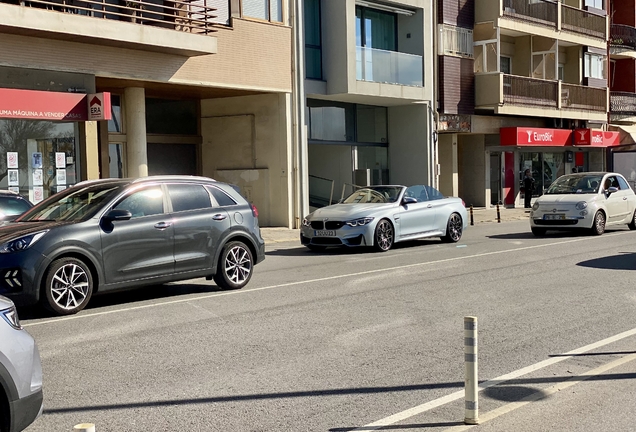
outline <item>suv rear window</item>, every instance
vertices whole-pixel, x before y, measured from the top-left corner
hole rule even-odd
[[[192,210],[207,208],[211,208],[210,196],[203,186],[194,184],[169,184],[167,185],[170,198],[172,202],[172,207],[174,212],[178,212]]]
[[[224,207],[225,206],[232,206],[237,204],[235,201],[224,192],[214,187],[208,187],[208,189],[212,194],[213,196],[220,206]]]

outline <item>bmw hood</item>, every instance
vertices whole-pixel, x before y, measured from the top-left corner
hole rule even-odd
[[[337,204],[321,208],[313,212],[308,218],[310,220],[328,218],[338,220],[347,220],[362,217],[367,217],[374,216],[376,213],[385,211],[396,206],[395,203],[366,203],[362,204]]]
[[[45,221],[40,222],[13,222],[0,226],[0,244],[7,242],[22,236],[38,232],[60,226],[69,224],[69,222]]]

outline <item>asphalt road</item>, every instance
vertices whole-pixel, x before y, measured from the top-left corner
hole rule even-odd
[[[633,276],[636,265],[636,233],[620,227],[598,237],[560,233],[535,239],[524,221],[470,226],[459,244],[447,245],[433,239],[411,243],[385,253],[334,250],[314,254],[291,242],[268,247],[266,260],[258,266],[249,286],[239,291],[219,291],[213,283],[199,280],[95,297],[87,310],[69,318],[52,318],[21,311],[24,325],[38,342],[44,366],[45,413],[27,431],[70,431],[76,423],[94,422],[97,431],[312,431],[381,430],[464,431],[463,316],[477,316],[479,324],[480,425],[470,428],[476,431],[608,431],[634,430],[636,385],[636,291]]]

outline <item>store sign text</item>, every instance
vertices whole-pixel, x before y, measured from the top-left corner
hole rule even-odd
[[[65,120],[76,121],[99,120],[110,120],[111,116],[110,93],[86,94],[14,89],[0,88],[0,118],[46,120]]]

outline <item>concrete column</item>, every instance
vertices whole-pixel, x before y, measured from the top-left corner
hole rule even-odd
[[[126,121],[126,137],[127,177],[143,177],[148,176],[147,147],[146,132],[145,109],[145,90],[142,88],[126,88],[124,94],[124,109]]]
[[[100,179],[99,164],[98,134],[97,132],[97,122],[91,121],[87,121],[83,123],[80,123],[80,156],[80,172],[82,180]]]

